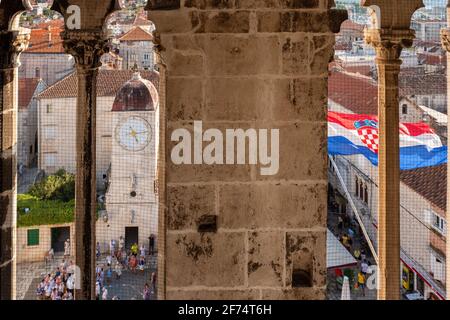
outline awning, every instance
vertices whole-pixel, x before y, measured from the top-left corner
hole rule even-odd
[[[357,260],[353,256],[343,245],[331,231],[327,230],[327,269],[335,268],[353,266],[357,264]]]

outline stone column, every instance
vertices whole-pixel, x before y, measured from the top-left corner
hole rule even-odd
[[[448,21],[447,28],[441,30],[441,40],[443,48],[446,50],[447,54],[447,102],[448,110],[450,110],[450,66],[450,15],[450,1],[447,7],[447,17]],[[447,238],[446,245],[446,299],[450,301],[450,242]],[[450,204],[450,164],[448,164],[447,173],[447,210],[446,214],[447,228],[447,235],[450,235],[450,218],[449,208]],[[450,126],[448,126],[448,132],[450,135]]]
[[[76,127],[76,162],[75,221],[75,228],[76,234],[75,238],[76,254],[75,261],[81,272],[80,288],[75,291],[75,299],[80,300],[95,299],[95,228],[97,211],[96,204],[96,93],[98,69],[101,65],[100,58],[107,50],[105,37],[101,30],[75,30],[62,32],[66,52],[74,56],[78,80],[77,112]]]
[[[166,88],[161,99],[161,110],[165,105],[166,128],[165,201],[167,212],[164,229],[160,228],[158,251],[162,258],[158,262],[159,298],[174,299],[324,299],[326,292],[327,136],[326,124],[328,63],[334,56],[335,34],[347,12],[331,9],[331,1],[251,1],[155,0],[150,2],[149,19],[154,22],[160,39],[158,47],[164,49],[160,55],[166,67],[160,80]],[[225,164],[225,146],[220,159],[209,165],[204,160],[200,151],[210,143],[197,144],[197,154],[192,153],[189,163],[177,165],[171,159],[172,149],[177,143],[170,138],[176,129],[197,130],[193,128],[193,121],[202,121],[203,130],[215,129],[226,139],[226,129],[268,129],[269,142],[271,130],[279,130],[279,168],[270,175],[262,175],[261,168],[265,165],[250,163],[248,156],[245,164]]]
[[[376,52],[376,62],[378,70],[378,106],[379,128],[379,155],[378,174],[379,178],[378,221],[378,254],[379,258],[378,279],[378,300],[400,300],[400,276],[400,175],[399,142],[399,84],[398,79],[401,63],[400,56],[403,48],[412,46],[414,31],[409,28],[412,13],[422,6],[422,1],[401,0],[394,3],[389,0],[367,0],[361,2],[367,7],[373,6],[373,29],[368,29],[365,33],[366,41],[374,47]]]
[[[19,31],[0,31],[0,223],[1,227],[0,242],[0,300],[6,300],[15,299],[15,283],[16,277],[15,268],[16,246],[16,203],[17,177],[16,173],[17,165],[17,110],[18,97],[17,80],[18,56],[26,47],[28,43],[29,35],[19,34]]]

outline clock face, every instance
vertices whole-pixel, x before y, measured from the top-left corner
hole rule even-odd
[[[131,116],[118,124],[116,128],[115,135],[116,139],[120,146],[127,150],[132,151],[137,151],[142,150],[150,143],[152,136],[152,128],[150,124],[144,119],[140,117],[136,116]]]

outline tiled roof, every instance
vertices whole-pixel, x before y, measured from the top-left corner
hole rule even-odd
[[[416,56],[418,56],[418,60],[422,63],[420,64],[433,65],[440,65],[444,66],[446,63],[446,57],[445,55],[431,54],[424,53],[420,53]]]
[[[367,71],[367,68],[359,67],[347,67],[337,66],[331,68],[329,80],[329,99],[339,104],[355,113],[366,114],[377,114],[378,106],[377,107],[378,99],[378,86],[375,80],[369,77],[367,73],[362,71]],[[446,94],[447,88],[447,82],[445,73],[424,73],[416,68],[410,69],[404,68],[399,75],[400,97],[406,97],[414,95],[429,95],[438,94],[442,95]]]
[[[41,80],[37,78],[19,78],[18,83],[18,103],[19,109],[24,109],[28,107],[33,96],[39,83]]]
[[[120,38],[118,39],[121,41],[153,41],[153,35],[146,31],[140,27],[134,27]]]
[[[346,31],[353,31],[361,33],[363,32],[365,26],[363,24],[359,24],[355,22],[350,20],[345,20],[341,25],[341,32]]]
[[[51,23],[47,27],[35,29],[31,30],[29,46],[24,52],[27,53],[64,53],[63,42],[60,34],[63,30],[63,27],[59,27],[55,24]]]
[[[378,91],[376,83],[368,77],[350,73],[332,68],[330,73],[328,86],[329,92],[329,99],[339,104],[355,113],[368,114],[377,114],[377,93]]]
[[[447,164],[442,165],[422,168],[413,170],[401,171],[401,181],[434,205],[445,212],[446,208],[446,199],[447,177]]]
[[[128,81],[132,78],[133,71],[129,70],[99,70],[97,85],[97,96],[115,96],[119,89]],[[64,98],[77,97],[77,92],[78,80],[75,72],[74,72],[43,91],[37,98],[43,99]],[[142,77],[151,81],[157,89],[159,77],[158,73],[151,71],[140,71]]]
[[[445,95],[447,91],[447,81],[445,73],[435,73],[431,74],[421,73],[409,73],[401,72],[399,79],[400,95],[406,95],[404,96],[415,95],[432,95],[434,94]]]

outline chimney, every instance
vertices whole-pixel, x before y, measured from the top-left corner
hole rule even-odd
[[[50,24],[47,28],[48,34],[48,46],[51,47],[52,45],[52,35],[51,30],[51,26]]]

